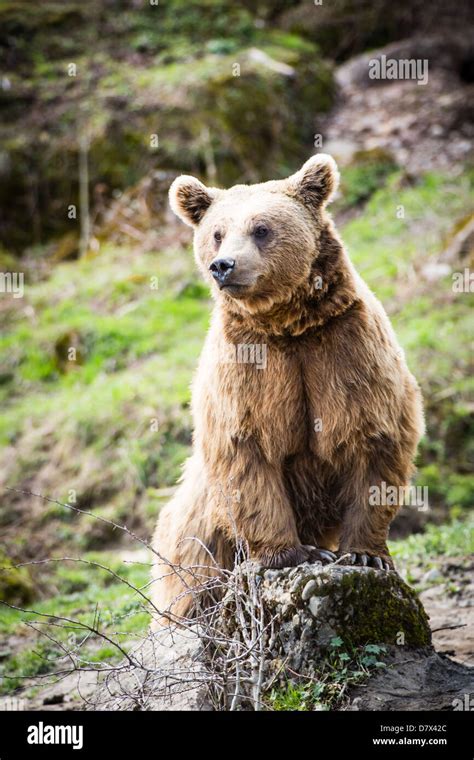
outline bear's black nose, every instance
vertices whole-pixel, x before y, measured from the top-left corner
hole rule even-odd
[[[227,279],[234,268],[235,264],[235,259],[229,259],[219,258],[221,259],[216,259],[210,264],[209,268],[214,278],[218,283],[222,285]]]

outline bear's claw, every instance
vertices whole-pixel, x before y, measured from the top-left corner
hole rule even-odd
[[[319,548],[314,546],[305,545],[304,548],[309,552],[308,561],[311,562],[320,561],[324,564],[331,563],[335,562],[337,558],[335,554],[331,551],[326,549]]]
[[[308,560],[308,552],[306,547],[300,545],[291,547],[278,551],[267,550],[258,556],[257,559],[261,566],[271,569],[279,569],[296,566]]]
[[[333,552],[310,545],[301,545],[274,552],[267,551],[261,554],[258,558],[259,563],[264,567],[275,569],[296,566],[305,562],[313,562],[320,561],[324,564],[331,563],[336,560],[336,556]]]
[[[350,556],[350,564],[355,565],[359,565],[373,567],[380,570],[390,571],[392,568],[389,562],[382,557],[378,556],[370,555],[366,553],[352,552]]]

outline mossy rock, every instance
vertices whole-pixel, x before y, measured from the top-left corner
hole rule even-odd
[[[342,639],[355,645],[373,643],[401,644],[411,647],[423,647],[431,644],[431,634],[427,615],[415,592],[394,572],[386,573],[370,568],[348,568],[344,568],[345,572],[339,577],[331,577],[320,596],[330,598],[333,606],[334,616],[338,634]]]
[[[78,221],[67,216],[71,204],[78,206],[78,111],[89,138],[89,176],[92,199],[97,186],[104,188],[105,198],[138,182],[145,174],[157,171],[196,174],[224,185],[262,180],[286,175],[312,153],[318,114],[328,111],[335,93],[331,66],[322,60],[316,47],[306,43],[302,46],[282,44],[277,37],[261,47],[240,47],[231,53],[201,52],[182,61],[165,63],[157,56],[145,66],[130,66],[129,61],[100,60],[101,75],[90,89],[80,80],[72,82],[64,73],[66,63],[50,78],[41,77],[25,98],[25,114],[12,112],[0,130],[4,148],[0,170],[2,185],[0,196],[8,220],[3,232],[6,246],[17,249],[64,234],[68,243],[78,234]],[[34,206],[35,212],[32,226],[23,224]],[[41,118],[29,118],[32,111],[41,114]]]
[[[34,597],[34,585],[27,567],[15,567],[14,563],[4,552],[0,551],[0,600],[9,603],[7,604],[21,605],[29,603]]]
[[[260,592],[266,612],[274,621],[276,633],[273,653],[276,660],[283,660],[295,671],[306,674],[313,673],[336,637],[349,649],[371,644],[376,644],[417,649],[431,646],[431,634],[427,615],[415,592],[394,572],[379,571],[371,568],[335,565],[325,566],[306,563],[298,567],[279,570],[256,569]],[[226,616],[226,624],[232,626],[232,610]]]

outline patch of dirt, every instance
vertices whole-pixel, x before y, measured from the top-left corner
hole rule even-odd
[[[394,647],[387,659],[387,668],[381,673],[370,679],[365,685],[357,687],[350,692],[351,701],[346,709],[353,711],[363,710],[372,711],[399,711],[444,710],[465,709],[466,697],[471,698],[474,693],[474,668],[469,668],[453,661],[449,657],[430,650],[403,651],[400,647]]]
[[[430,619],[430,624],[433,634],[433,643],[437,651],[448,655],[460,663],[474,666],[474,557],[464,558],[442,558],[434,568],[422,574],[420,580],[423,588],[419,596]]]

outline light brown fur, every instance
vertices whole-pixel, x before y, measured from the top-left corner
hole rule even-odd
[[[424,428],[419,387],[408,369],[384,309],[353,268],[325,207],[337,187],[337,169],[330,156],[318,155],[309,160],[301,170],[287,180],[221,190],[207,188],[192,177],[179,177],[170,190],[171,205],[177,214],[195,229],[195,257],[216,298],[214,313],[193,386],[194,448],[175,496],[160,514],[154,538],[154,549],[173,565],[202,568],[194,572],[207,576],[233,564],[236,536],[247,541],[252,557],[271,567],[298,564],[312,555],[308,545],[381,557],[391,564],[386,543],[389,525],[399,506],[369,506],[369,487],[383,483],[394,486],[408,486],[417,445]],[[182,616],[191,612],[193,597],[185,588],[200,586],[194,573],[181,575],[158,561],[154,569],[153,600],[158,609]],[[228,345],[266,345],[266,368],[251,363],[222,360]],[[236,261],[232,276],[241,285],[219,291],[208,268],[216,258],[227,257]],[[268,230],[264,241],[255,237],[258,225]],[[217,230],[222,241],[213,239]]]

